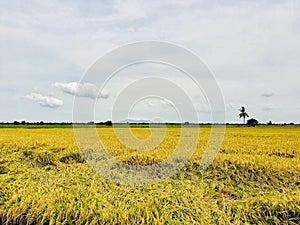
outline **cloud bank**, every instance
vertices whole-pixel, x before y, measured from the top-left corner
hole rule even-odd
[[[160,40],[178,44],[191,50],[205,62],[213,72],[222,90],[226,104],[232,103],[235,108],[226,106],[228,122],[239,122],[236,112],[240,105],[248,105],[247,110],[260,121],[299,122],[300,109],[299,104],[300,94],[299,89],[300,27],[299,17],[300,1],[291,0],[281,1],[268,0],[260,1],[212,1],[196,0],[184,1],[178,0],[152,1],[120,0],[104,1],[60,1],[56,0],[43,2],[36,0],[28,1],[1,1],[0,6],[1,21],[0,26],[0,43],[6,43],[1,46],[0,59],[0,104],[6,107],[1,108],[1,120],[32,119],[43,117],[43,120],[63,120],[68,121],[72,119],[72,99],[60,92],[58,96],[64,103],[64,107],[59,108],[54,115],[52,110],[40,112],[32,109],[32,105],[25,101],[23,96],[31,92],[54,93],[48,86],[56,82],[78,82],[90,65],[106,53],[118,46],[142,40]],[[94,86],[85,85],[78,89],[78,83],[59,83],[56,91],[84,97],[88,100],[97,98]],[[106,111],[101,114],[101,120],[109,119],[108,105],[117,91],[124,87],[124,82],[117,87],[108,88],[109,93],[102,93],[102,98],[109,98],[101,103]],[[263,110],[266,104],[273,104],[272,112]],[[195,95],[192,89],[187,89],[191,96]],[[148,113],[148,106],[142,113]]]

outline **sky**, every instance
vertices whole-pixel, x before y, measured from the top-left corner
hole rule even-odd
[[[213,75],[222,93],[226,115],[226,122],[243,122],[238,116],[240,106],[245,106],[249,115],[261,122],[291,122],[300,123],[300,62],[300,0],[255,0],[251,1],[235,0],[215,0],[209,1],[199,0],[129,1],[99,0],[84,1],[72,0],[60,1],[56,0],[46,1],[33,0],[11,1],[0,0],[0,121],[73,121],[74,95],[82,101],[95,102],[95,118],[82,118],[97,121],[135,119],[176,122],[181,119],[195,121],[188,115],[182,117],[176,109],[174,100],[159,96],[140,97],[125,114],[112,118],[113,105],[118,113],[123,108],[114,105],[120,93],[142,78],[148,77],[164,78],[177,85],[177,89],[187,94],[194,105],[198,117],[198,122],[212,122],[211,108],[205,97],[184,73],[168,66],[148,63],[133,65],[120,71],[99,93],[98,86],[92,82],[80,82],[94,64],[106,54],[128,44],[148,40],[161,41],[174,44],[187,49],[199,57]]]

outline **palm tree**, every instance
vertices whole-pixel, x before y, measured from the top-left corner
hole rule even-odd
[[[246,113],[245,108],[243,105],[240,110],[239,108],[240,114],[239,112],[239,117],[242,118],[243,116],[243,122],[245,125],[245,118],[250,116]]]

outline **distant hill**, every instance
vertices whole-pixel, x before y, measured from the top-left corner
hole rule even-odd
[[[120,123],[130,123],[128,124],[135,123],[139,124],[142,123],[152,123],[152,121],[150,120],[137,120],[131,119],[127,119],[125,120],[117,122]]]

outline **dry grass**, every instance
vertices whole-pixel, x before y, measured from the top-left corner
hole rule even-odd
[[[104,179],[91,169],[81,156],[75,143],[72,129],[65,128],[41,129],[0,129],[0,223],[5,224],[206,224],[300,224],[300,127],[265,127],[249,128],[227,128],[225,139],[219,154],[212,165],[205,171],[198,170],[198,163],[209,136],[210,128],[201,128],[200,138],[197,149],[189,164],[174,176],[162,182],[147,186],[137,187],[123,186]],[[178,142],[180,132],[180,128],[168,128],[166,140],[156,149],[151,151],[133,151],[121,145],[113,134],[113,130],[109,128],[100,128],[99,134],[107,148],[119,159],[127,163],[143,165],[154,163],[165,158],[171,152]],[[140,138],[145,138],[150,134],[146,128],[134,128],[133,133]]]

